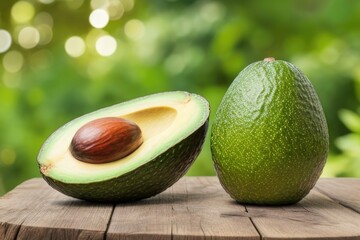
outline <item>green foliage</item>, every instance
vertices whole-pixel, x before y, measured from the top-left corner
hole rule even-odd
[[[54,130],[70,120],[85,113],[132,98],[162,91],[184,90],[201,94],[209,100],[212,108],[211,120],[224,93],[234,78],[246,65],[269,56],[292,62],[303,70],[313,83],[318,93],[326,114],[330,131],[331,155],[325,174],[329,175],[360,176],[360,167],[355,168],[356,157],[343,147],[349,143],[335,143],[336,138],[350,133],[338,117],[338,110],[343,109],[356,110],[358,103],[356,94],[360,95],[359,65],[360,33],[358,26],[360,19],[360,1],[347,2],[334,0],[324,1],[267,1],[173,0],[169,1],[119,0],[103,1],[111,5],[111,11],[116,14],[114,2],[123,5],[123,14],[110,21],[103,29],[95,29],[89,22],[89,16],[92,10],[91,3],[102,1],[67,0],[63,1],[39,0],[24,0],[32,5],[34,12],[27,22],[17,22],[17,16],[27,16],[28,12],[13,16],[13,7],[19,0],[0,1],[0,29],[4,29],[11,33],[13,40],[10,49],[0,54],[0,193],[7,191],[27,178],[39,176],[35,159],[42,143]],[[190,171],[190,175],[214,175],[208,137],[204,149]],[[19,33],[22,28],[29,26],[39,27],[39,23],[47,25],[51,30],[40,35],[40,41],[36,46],[24,48]],[[99,55],[95,42],[102,35],[110,35],[116,39],[117,47],[115,53],[107,57]],[[83,39],[86,47],[84,54],[75,58],[68,55],[64,47],[67,39],[74,35]],[[344,120],[350,116],[341,116],[352,131],[357,128],[357,116]],[[16,52],[15,56],[22,55],[11,62],[8,52]],[[356,146],[357,142],[352,139],[350,145]],[[46,33],[51,40],[46,42]],[[338,155],[341,150],[344,154]]]
[[[338,155],[330,157],[328,163],[328,168],[326,174],[333,176],[360,176],[359,170],[360,166],[360,115],[352,111],[346,110],[340,110],[339,115],[341,120],[352,133],[337,138],[335,142],[336,146],[340,149],[342,153]]]

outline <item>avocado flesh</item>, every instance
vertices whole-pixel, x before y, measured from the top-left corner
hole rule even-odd
[[[325,164],[328,152],[328,132],[325,117],[320,103],[315,91],[310,82],[302,72],[295,66],[284,61],[260,61],[250,65],[239,74],[227,91],[217,111],[212,129],[211,140],[211,148],[215,167],[221,183],[226,191],[237,201],[243,203],[263,205],[279,205],[296,203],[300,200],[312,189],[320,175]]]
[[[198,95],[185,92],[167,92],[143,97],[96,111],[78,118],[65,125],[52,134],[44,144],[39,154],[38,159],[40,170],[45,180],[56,189],[66,194],[77,198],[98,201],[131,201],[153,196],[169,187],[185,174],[187,170],[200,152],[206,134],[209,111],[208,101]],[[69,151],[69,146],[73,136],[80,127],[89,121],[104,117],[121,117],[135,122],[141,129],[144,143],[135,151],[126,157],[113,162],[101,164],[90,164],[76,160]]]

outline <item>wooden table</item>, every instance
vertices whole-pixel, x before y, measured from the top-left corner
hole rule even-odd
[[[222,189],[216,177],[185,177],[166,191],[155,197],[134,203],[124,204],[98,204],[77,200],[61,194],[52,189],[41,179],[32,179],[23,183],[10,192],[0,198],[0,239],[27,239],[31,240],[44,239],[84,239],[88,240],[121,239],[290,239],[360,239],[360,179],[321,179],[308,196],[296,205],[280,207],[260,207],[236,204]]]

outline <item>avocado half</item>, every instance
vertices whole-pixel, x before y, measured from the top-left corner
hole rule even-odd
[[[162,93],[146,96],[98,110],[73,120],[57,130],[48,138],[42,147],[38,156],[38,162],[41,174],[50,186],[67,195],[84,200],[107,202],[125,202],[138,200],[156,195],[172,185],[185,174],[200,152],[207,132],[209,112],[209,104],[204,98],[198,95],[179,91]],[[85,163],[74,158],[68,149],[73,137],[79,128],[90,121],[104,117],[119,117],[133,121],[139,126],[142,132],[143,142],[141,146],[128,156],[112,162],[100,164]]]

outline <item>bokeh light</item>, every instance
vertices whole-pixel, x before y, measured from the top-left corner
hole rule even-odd
[[[11,36],[9,32],[3,29],[0,29],[0,53],[6,52],[10,47],[12,42],[12,40]]]
[[[96,28],[103,28],[108,24],[109,20],[109,15],[106,10],[102,9],[97,9],[93,11],[92,11],[91,15],[90,13],[89,21],[92,26]]]
[[[39,31],[40,37],[39,45],[44,45],[48,44],[52,40],[53,34],[52,29],[49,25],[45,24],[41,24],[36,26],[37,30]]]
[[[65,2],[69,9],[70,9],[74,10],[79,8],[83,5],[84,1],[85,0],[66,0]]]
[[[209,22],[214,22],[221,18],[223,16],[224,12],[223,6],[221,4],[214,2],[209,2],[205,4],[204,4],[200,11],[200,16]]]
[[[21,29],[18,36],[18,42],[20,46],[26,49],[30,49],[33,48],[39,43],[40,39],[40,34],[38,30],[35,27],[29,26]]]
[[[14,164],[14,163],[16,159],[16,152],[11,148],[5,148],[1,150],[0,155],[1,162],[5,165],[10,165]]]
[[[111,20],[116,20],[120,19],[123,15],[125,11],[125,10],[124,6],[120,0],[91,0],[90,5],[93,10],[101,9],[106,10],[108,15]]]
[[[133,9],[134,5],[134,0],[121,0],[121,2],[124,8],[124,10],[128,12],[129,11]]]
[[[11,15],[14,21],[18,23],[26,23],[30,21],[34,16],[35,12],[35,8],[34,7],[30,2],[24,1],[17,1],[13,6],[11,10]]]
[[[102,8],[105,6],[106,6],[106,5],[108,1],[106,0],[91,0],[90,3],[91,8],[94,10]]]
[[[37,14],[34,19],[34,25],[38,25],[45,24],[49,26],[49,27],[53,27],[53,17],[47,12],[41,12]]]
[[[41,12],[37,14],[34,19],[34,24],[37,30],[39,31],[40,37],[39,45],[45,45],[51,42],[51,41],[53,37],[53,28],[52,30],[53,24],[53,19],[51,15],[49,13],[45,12]]]
[[[116,20],[120,19],[123,15],[125,11],[123,4],[119,1],[121,0],[109,0],[108,7],[107,5],[107,10],[109,14],[111,20]]]
[[[23,55],[18,51],[12,50],[14,51],[11,51],[7,52],[3,58],[3,65],[6,71],[13,73],[20,71],[23,65],[24,61]]]
[[[132,19],[125,24],[125,29],[124,29],[126,36],[133,40],[139,40],[144,36],[145,32],[145,26],[143,22],[139,20],[135,19]]]
[[[85,44],[84,40],[80,37],[76,36],[71,36],[73,37],[68,38],[65,43],[65,49],[68,55],[72,57],[79,57],[84,54],[85,50]]]
[[[96,42],[96,51],[102,56],[108,56],[113,55],[117,48],[117,43],[115,39],[111,36],[107,35],[105,36],[101,36]]]
[[[54,2],[54,0],[38,0],[39,2],[45,4],[49,4]]]

